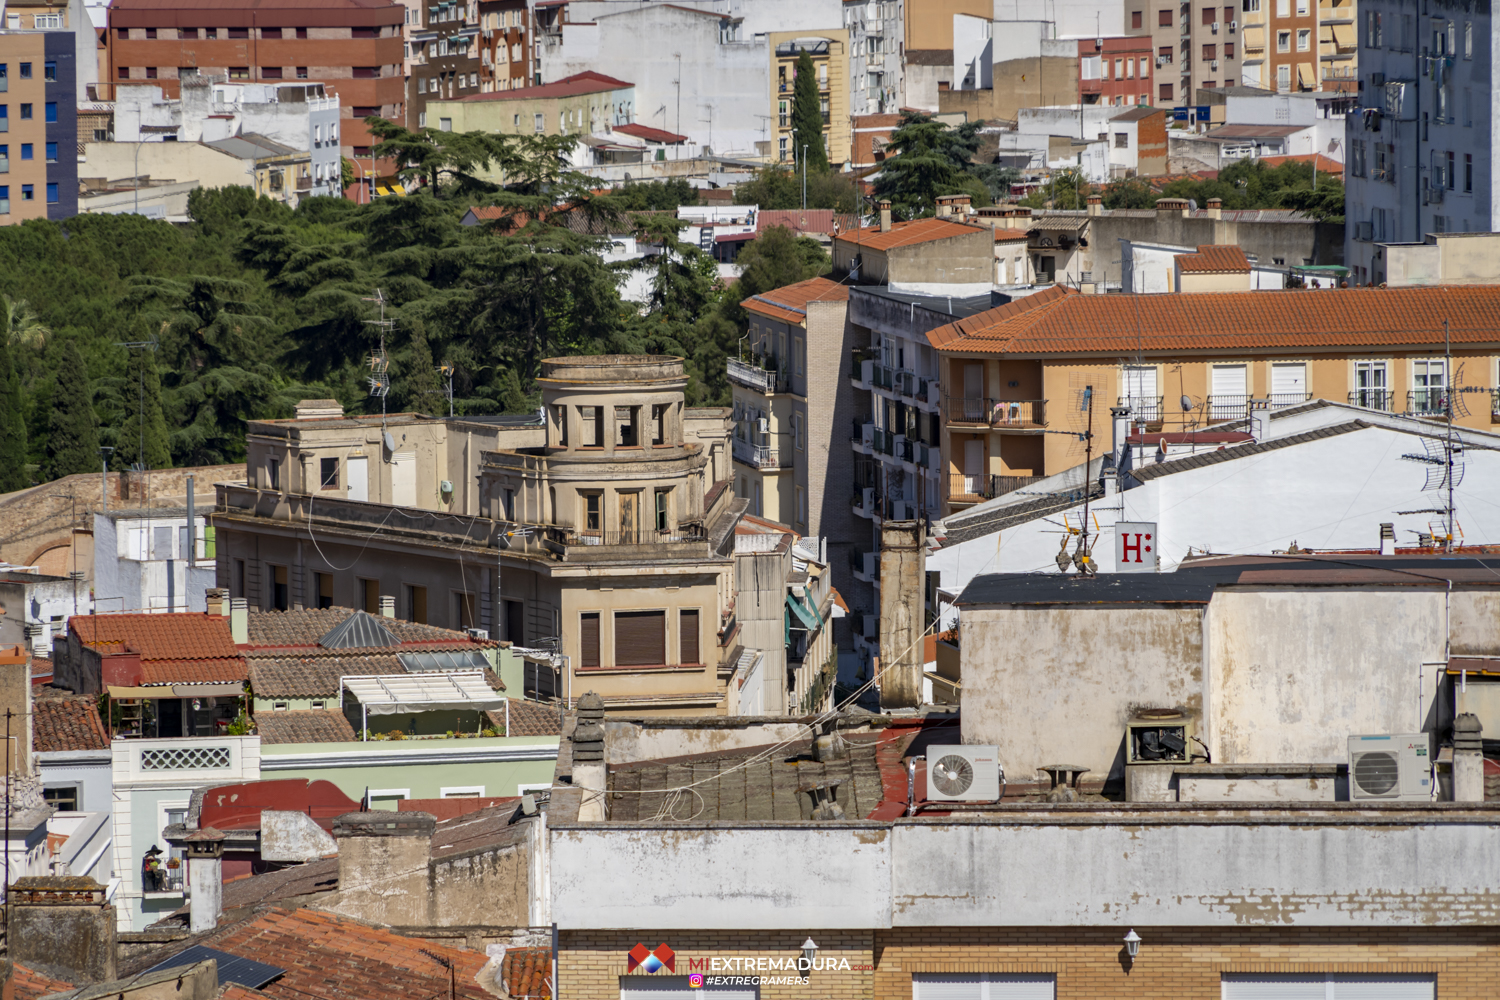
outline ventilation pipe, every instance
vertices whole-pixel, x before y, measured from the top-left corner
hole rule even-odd
[[[1386,556],[1395,555],[1395,532],[1393,523],[1381,523],[1380,528],[1380,554]]]
[[[231,602],[230,623],[232,638],[236,644],[248,644],[248,606],[245,598],[232,598]]]
[[[882,200],[877,203],[879,214],[879,231],[883,233],[890,231],[892,227],[891,204],[888,200]]]

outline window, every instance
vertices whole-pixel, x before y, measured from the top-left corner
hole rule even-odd
[[[1463,57],[1466,61],[1472,59],[1473,45],[1473,27],[1472,22],[1465,22],[1463,32]]]
[[[1446,162],[1445,175],[1446,187],[1450,190],[1454,190],[1456,181],[1455,164],[1455,153],[1451,150],[1446,152]]]
[[[267,459],[267,487],[274,490],[280,490],[280,460],[273,458]]]
[[[1167,83],[1159,84],[1158,91],[1158,100],[1170,102],[1173,97],[1173,88],[1171,84]]]
[[[1233,59],[1235,56],[1235,47],[1233,43],[1227,42],[1224,45],[1224,59]]]
[[[46,61],[44,64],[44,82],[56,82],[57,76],[56,61]]]
[[[580,615],[580,668],[596,668],[600,666],[600,612],[585,612]]]
[[[278,80],[283,79],[283,67],[277,66],[273,67],[261,67],[260,74],[262,79],[273,80]]]
[[[380,67],[376,66],[357,66],[352,68],[352,75],[354,79],[376,79],[381,77]]]
[[[213,27],[204,28],[204,40],[213,40],[217,39],[217,28]]]
[[[1150,73],[1150,61],[1149,57],[1141,57],[1139,61],[1140,66],[1139,71],[1140,78],[1144,79],[1148,77]]]
[[[1386,181],[1393,181],[1395,173],[1393,165],[1394,157],[1394,149],[1392,144],[1382,143],[1374,143],[1374,161],[1371,179]]]
[[[1299,17],[1308,15],[1310,8],[1310,0],[1297,0],[1296,9]]]
[[[47,204],[60,204],[59,184],[55,182],[48,182],[46,188]]]
[[[250,80],[250,75],[249,68],[244,66],[238,67],[228,67],[228,78],[231,80]]]
[[[545,126],[544,115],[540,113],[534,114],[534,132],[541,133],[545,131]]]
[[[20,118],[23,120],[31,120],[33,117],[33,105],[30,103],[22,103],[20,106]]]
[[[1212,80],[1204,80],[1203,85],[1205,89],[1211,90],[1218,85]]]
[[[1284,92],[1290,89],[1290,66],[1285,64],[1277,66],[1277,86],[1278,90]]]
[[[331,573],[314,573],[316,600],[316,606],[319,610],[333,607],[333,577]]]
[[[74,785],[55,787],[44,787],[44,802],[62,812],[79,811],[79,786]]]
[[[1204,7],[1201,11],[1201,16],[1202,24],[1206,26],[1215,24],[1217,16],[1217,8],[1213,7]]]
[[[1116,132],[1114,138],[1114,144],[1115,148],[1124,149],[1129,149],[1129,135],[1125,132]]]
[[[448,117],[439,117],[439,128],[441,131],[450,132],[452,131],[452,119]]]
[[[1351,176],[1358,177],[1366,177],[1366,143],[1362,140],[1355,140],[1350,143],[1349,152],[1349,167]]]
[[[308,68],[305,66],[297,66],[295,72],[296,79],[308,79]]]
[[[700,642],[700,609],[681,609],[679,613],[679,662],[683,665],[694,665],[701,663]]]
[[[1303,52],[1310,50],[1310,29],[1298,29],[1297,34],[1297,50]]]
[[[1014,1000],[1053,999],[1056,994],[1056,976],[1052,974],[1017,974],[983,973],[954,974],[942,973],[914,973],[912,985],[912,1000]]]
[[[792,415],[792,426],[794,446],[797,451],[803,451],[805,439],[804,432],[804,414],[793,414]]]
[[[247,39],[249,36],[249,29],[246,27],[229,27],[227,37],[230,39]]]
[[[1206,61],[1217,59],[1217,46],[1214,44],[1206,44],[1202,46],[1202,59]]]
[[[337,490],[339,486],[339,459],[335,457],[320,458],[320,490]]]
[[[1385,361],[1357,361],[1355,365],[1354,380],[1354,391],[1351,395],[1351,404],[1379,410],[1388,409],[1387,374]]]
[[[406,620],[420,624],[428,624],[428,597],[427,588],[423,586],[407,585],[405,589],[405,604]]]
[[[1142,29],[1143,15],[1142,11],[1135,11],[1131,13],[1131,26],[1132,30],[1138,30]]]
[[[657,489],[654,494],[655,512],[655,523],[657,532],[665,532],[669,530],[670,526],[669,503],[670,489]]]
[[[1290,0],[1277,0],[1276,7],[1276,18],[1286,18],[1290,17]]]
[[[503,612],[504,634],[502,638],[518,646],[525,646],[525,629],[524,602],[505,599],[503,603]]]
[[[665,612],[661,610],[647,611],[615,612],[614,616],[615,646],[614,666],[657,666],[666,664],[665,636]]]
[[[1246,12],[1257,12],[1261,9],[1260,4],[1260,0],[1243,0],[1242,10]]]
[[[158,78],[158,71],[157,67],[145,67],[145,75],[147,79],[154,79]]]
[[[1328,973],[1297,974],[1223,973],[1221,992],[1222,1000],[1256,1000],[1267,997],[1294,998],[1314,996],[1322,1000],[1370,1000],[1375,997],[1432,998],[1435,994],[1435,975],[1344,975]]]
[[[123,66],[117,68],[117,78],[121,80],[128,80],[130,77],[130,72],[128,68]]]
[[[308,29],[305,27],[299,27],[295,29],[297,39],[308,39]]]
[[[234,562],[234,592],[232,596],[246,597],[246,562],[242,559],[236,559]]]
[[[34,201],[34,185],[30,184],[23,184],[21,187],[21,200],[26,201]]]
[[[801,486],[795,487],[796,501],[796,520],[798,525],[805,525],[807,518],[807,511],[806,494],[805,489]]]
[[[1465,193],[1472,193],[1473,189],[1473,155],[1467,152],[1464,156],[1464,184],[1463,189]]]
[[[272,581],[272,608],[276,610],[285,611],[290,609],[287,566],[270,566]]]
[[[261,28],[261,39],[282,39],[282,29],[278,27]]]
[[[145,38],[149,40],[157,39],[157,28],[145,28]]]
[[[272,704],[273,711],[284,711],[289,709],[289,701],[273,701],[273,706]]]
[[[1285,53],[1290,51],[1291,43],[1291,31],[1277,31],[1277,51]],[[1290,67],[1278,67],[1278,74],[1280,77],[1280,71]]]
[[[583,529],[587,531],[602,531],[602,510],[603,494],[598,492],[589,492],[581,495],[584,502],[584,520]]]
[[[1168,63],[1172,61],[1174,50],[1172,46],[1161,46],[1158,51],[1158,57]]]
[[[20,147],[21,151],[20,156],[21,160],[26,161],[34,159],[34,147],[32,143],[22,143]]]
[[[1173,11],[1170,9],[1159,10],[1159,16],[1158,25],[1162,27],[1170,27],[1174,25]]]

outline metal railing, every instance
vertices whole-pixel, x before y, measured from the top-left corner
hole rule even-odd
[[[874,451],[881,454],[894,455],[894,436],[888,430],[881,428],[875,428],[871,446]]]
[[[1407,393],[1406,414],[1424,417],[1446,417],[1448,409],[1448,394],[1445,387],[1418,388]]]
[[[1247,418],[1250,396],[1246,394],[1211,394],[1207,400],[1207,408],[1210,421],[1223,421]]]
[[[1124,396],[1117,399],[1117,406],[1130,408],[1132,422],[1158,423],[1162,422],[1164,396],[1149,397],[1133,396]]]
[[[786,392],[789,381],[787,373],[776,368],[775,358],[770,358],[772,368],[765,367],[766,362],[759,359],[745,360],[729,359],[727,363],[727,373],[730,380],[763,393]]]
[[[1045,411],[1046,400],[1010,400],[987,397],[966,397],[944,396],[943,414],[949,423],[983,424],[992,427],[1041,428],[1046,426]]]
[[[707,540],[706,530],[700,524],[685,524],[674,529],[660,530],[646,527],[613,531],[576,530],[571,528],[548,526],[543,529],[547,540],[559,545],[571,547],[577,546],[590,547],[651,545],[702,542]]]
[[[1379,388],[1364,388],[1353,391],[1348,394],[1348,404],[1388,412],[1393,411],[1394,399],[1394,393],[1390,390]]]
[[[963,474],[949,474],[946,483],[946,496],[949,501],[974,502],[995,498],[1036,483],[1045,477],[990,474],[973,475]]]
[[[1269,395],[1270,407],[1274,410],[1303,404],[1312,399],[1312,393],[1273,393]]]
[[[734,459],[762,470],[779,468],[779,449],[773,446],[752,444],[737,437],[733,439],[732,450]]]

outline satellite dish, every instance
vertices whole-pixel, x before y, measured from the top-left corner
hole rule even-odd
[[[1184,394],[1180,400],[1181,409],[1185,412],[1189,412],[1194,408],[1191,400],[1189,396]]]
[[[390,432],[383,432],[383,441],[385,449],[389,452],[394,453],[395,443],[393,436]]]

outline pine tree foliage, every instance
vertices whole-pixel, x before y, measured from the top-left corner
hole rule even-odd
[[[795,159],[800,167],[805,159],[808,173],[821,173],[827,170],[829,161],[824,139],[824,125],[816,70],[810,54],[805,50],[800,53],[796,66],[791,114]]]
[[[90,385],[84,361],[76,342],[70,339],[58,345],[51,353],[57,361],[55,382],[49,386],[45,454],[41,470],[43,478],[50,480],[69,475],[97,471],[101,465],[100,444]]]
[[[0,493],[7,493],[30,486],[31,480],[26,468],[27,462],[26,422],[18,376],[12,363],[12,348],[10,344],[0,342]]]

